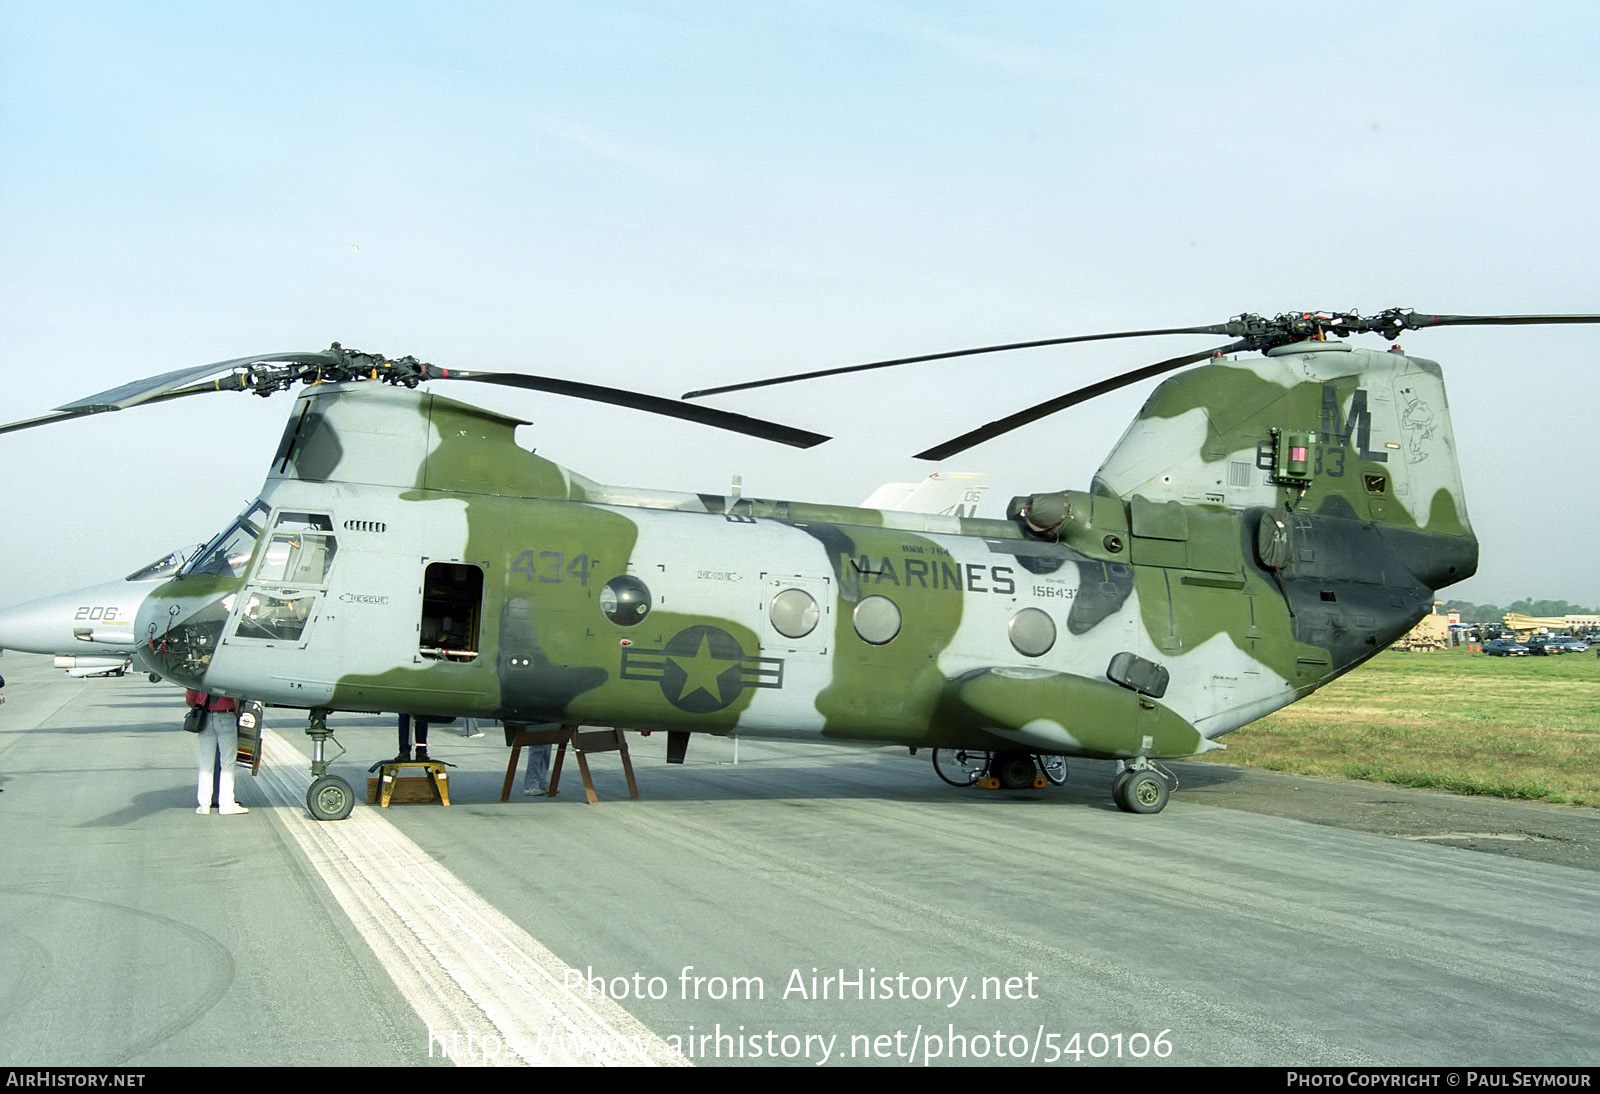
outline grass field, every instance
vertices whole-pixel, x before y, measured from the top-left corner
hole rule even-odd
[[[1593,652],[1549,657],[1503,658],[1453,649],[1426,653],[1385,652],[1339,680],[1286,709],[1221,738],[1229,750],[1208,754],[1206,761],[1247,765],[1298,773],[1349,777],[1470,793],[1600,806],[1600,660]]]

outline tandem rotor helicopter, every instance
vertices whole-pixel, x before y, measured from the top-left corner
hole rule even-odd
[[[342,349],[243,358],[143,379],[0,429],[0,433],[221,390],[271,394],[303,383],[259,495],[228,527],[142,597],[130,633],[139,666],[190,688],[307,711],[314,758],[308,808],[320,820],[348,816],[355,794],[326,760],[329,712],[390,712],[667,731],[673,761],[697,732],[930,748],[946,781],[1015,788],[1063,780],[1068,756],[1122,761],[1112,797],[1125,812],[1161,811],[1175,782],[1158,762],[1214,750],[1219,736],[1305,696],[1392,643],[1430,610],[1435,592],[1474,573],[1479,549],[1468,520],[1440,366],[1399,351],[1355,348],[1345,338],[1442,326],[1600,322],[1600,316],[1457,316],[1392,309],[1371,317],[1336,312],[1237,317],[1222,324],[1085,335],[891,360],[692,392],[683,398],[944,358],[1107,339],[1208,334],[1232,339],[1078,389],[919,453],[935,461],[1104,393],[1192,365],[1158,385],[1086,490],[1046,490],[1013,498],[1004,520],[600,485],[515,444],[516,419],[417,388],[426,381],[466,380],[595,400],[808,448],[826,436],[684,401],[539,376],[451,369]]]

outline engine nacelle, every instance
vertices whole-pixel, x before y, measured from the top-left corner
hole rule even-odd
[[[1091,521],[1092,499],[1087,492],[1070,490],[1014,497],[1008,506],[1007,515],[1009,519],[1020,521],[1028,533],[1038,538],[1056,542],[1070,540],[1072,531],[1087,529]]]

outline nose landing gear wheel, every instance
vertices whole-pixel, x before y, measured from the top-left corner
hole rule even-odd
[[[1160,812],[1165,806],[1170,796],[1170,786],[1165,778],[1152,769],[1125,771],[1114,780],[1112,790],[1114,802],[1124,811],[1137,814],[1152,814]]]
[[[307,794],[306,802],[308,809],[314,818],[320,821],[338,820],[345,819],[353,811],[354,793],[349,783],[340,776],[325,775],[313,782]]]

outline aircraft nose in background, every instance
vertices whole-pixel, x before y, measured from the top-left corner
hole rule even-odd
[[[64,656],[87,655],[109,655],[131,652],[134,642],[134,619],[148,589],[125,581],[116,581],[35,600],[0,610],[0,648],[24,652]]]

